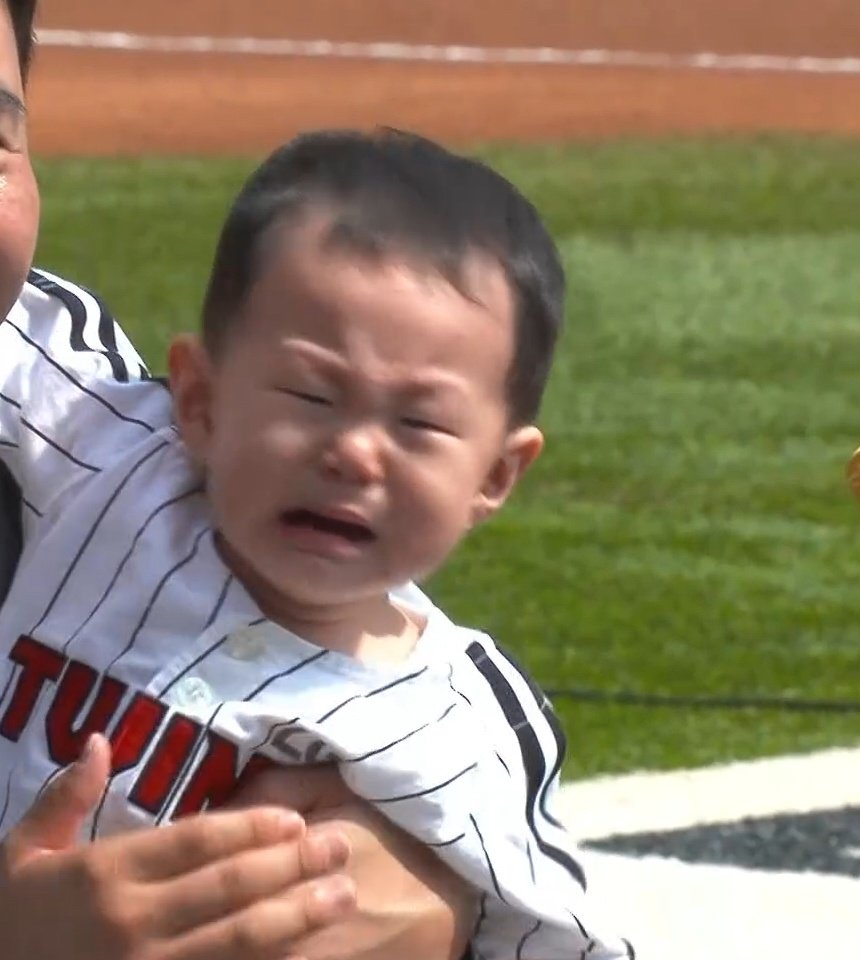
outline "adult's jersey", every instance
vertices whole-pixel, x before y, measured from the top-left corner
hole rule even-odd
[[[67,341],[68,351],[95,351],[101,358],[105,374],[126,380],[146,375],[145,366],[102,302],[86,289],[42,271],[30,271],[18,310],[36,309],[68,333]],[[5,463],[0,462],[0,604],[5,597],[21,551],[21,504],[20,491]],[[0,324],[0,360],[13,361],[21,349],[20,336],[13,326]]]

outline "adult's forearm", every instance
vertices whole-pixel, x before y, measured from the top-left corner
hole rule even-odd
[[[230,804],[237,807],[275,804],[297,810],[305,816],[312,831],[322,828],[335,829],[348,837],[352,852],[346,870],[358,889],[358,908],[338,922],[299,938],[293,945],[295,954],[313,960],[456,960],[465,955],[477,915],[478,897],[471,888],[427,847],[398,829],[364,801],[351,794],[333,767],[271,768],[246,783]]]

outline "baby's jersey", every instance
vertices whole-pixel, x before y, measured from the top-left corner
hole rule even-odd
[[[218,805],[262,765],[336,764],[349,788],[428,846],[481,892],[481,909],[472,943],[475,956],[490,958],[612,958],[632,955],[625,943],[600,931],[585,897],[585,876],[566,832],[552,812],[564,737],[543,694],[487,635],[455,625],[414,586],[394,593],[395,602],[415,607],[428,624],[411,656],[399,663],[367,663],[314,645],[268,620],[220,558],[201,478],[172,424],[170,395],[160,383],[141,378],[130,348],[118,349],[118,333],[108,338],[76,320],[69,295],[84,296],[60,280],[37,275],[0,329],[0,453],[23,491],[25,548],[0,623],[0,833],[14,825],[60,769],[75,759],[90,731],[106,731],[113,749],[111,782],[85,829],[91,838],[159,823]]]

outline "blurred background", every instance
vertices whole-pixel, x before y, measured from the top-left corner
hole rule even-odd
[[[267,151],[303,127],[385,124],[414,129],[481,155],[518,183],[540,207],[562,248],[570,279],[569,324],[543,417],[549,448],[510,510],[468,542],[429,590],[461,620],[485,628],[523,660],[550,693],[571,739],[567,775],[677,767],[860,742],[860,517],[843,480],[843,464],[860,438],[860,7],[855,0],[500,0],[322,0],[301,4],[272,0],[153,0],[139,4],[99,0],[43,0],[38,55],[30,93],[31,137],[43,193],[44,216],[38,263],[98,290],[159,373],[170,334],[194,327],[217,230],[241,178]]]
[[[852,953],[860,859],[860,512],[844,481],[844,464],[860,439],[860,5],[854,0],[321,0],[310,2],[201,0],[42,0],[40,47],[30,93],[31,134],[45,209],[38,263],[98,290],[158,373],[172,334],[195,327],[215,239],[230,199],[247,173],[269,150],[303,128],[385,124],[414,129],[481,156],[515,181],[539,206],[560,246],[569,276],[568,322],[542,418],[548,449],[506,512],[471,538],[427,588],[458,620],[487,629],[525,664],[549,693],[569,738],[561,814],[589,847],[591,888],[612,901],[617,927],[631,935],[643,958],[715,960]]]

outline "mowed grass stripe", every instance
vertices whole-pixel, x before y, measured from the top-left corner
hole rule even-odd
[[[544,412],[548,449],[506,513],[472,537],[430,588],[459,619],[486,628],[515,651],[546,686],[584,685],[681,694],[753,694],[845,698],[860,696],[860,511],[849,498],[842,476],[845,459],[860,440],[860,143],[774,139],[502,149],[483,151],[534,198],[556,231],[570,275],[569,323]],[[219,223],[232,193],[250,167],[248,160],[138,160],[41,163],[45,213],[39,262],[90,284],[106,297],[157,370],[171,332],[194,327]],[[568,774],[673,766],[860,742],[860,717],[652,709],[589,705],[558,701],[572,744]]]

